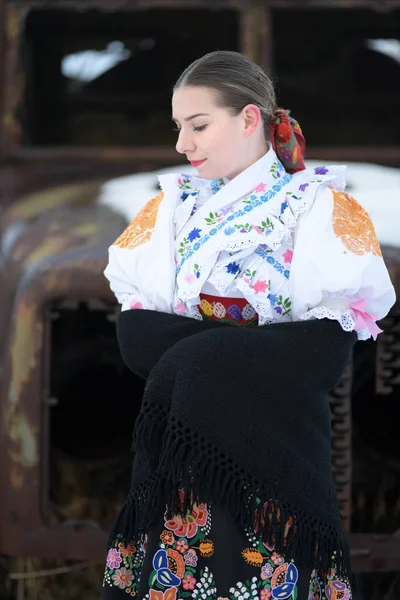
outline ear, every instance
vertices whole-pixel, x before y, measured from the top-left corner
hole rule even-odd
[[[256,105],[252,104],[249,104],[244,107],[243,111],[244,125],[245,129],[244,132],[246,136],[252,135],[257,129],[259,125],[262,120],[260,109]]]

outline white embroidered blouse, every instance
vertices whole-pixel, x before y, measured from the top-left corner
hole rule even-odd
[[[271,148],[261,159],[231,181],[224,179],[211,181],[192,176],[175,173],[159,177],[162,192],[141,210],[127,229],[109,249],[109,261],[105,274],[123,310],[131,308],[145,308],[175,313],[201,319],[199,308],[201,292],[230,298],[244,296],[258,314],[260,325],[283,321],[325,318],[338,320],[345,331],[357,330],[359,339],[375,338],[380,331],[375,322],[386,315],[395,301],[395,295],[370,218],[364,209],[350,196],[344,193],[346,167],[340,166],[320,167],[291,175],[286,172]]]

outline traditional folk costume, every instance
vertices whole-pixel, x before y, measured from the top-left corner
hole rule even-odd
[[[205,180],[194,176],[172,174],[159,177],[161,192],[146,205],[111,248],[105,274],[122,308],[117,321],[117,334],[123,358],[133,373],[147,380],[142,407],[134,429],[134,457],[131,489],[110,537],[103,591],[104,600],[129,596],[153,600],[210,599],[351,600],[350,565],[331,470],[329,392],[339,380],[356,340],[376,337],[380,330],[375,321],[386,316],[396,298],[369,215],[345,190],[345,166],[323,167],[308,171],[302,162],[304,143],[299,126],[283,109],[276,114],[276,129],[268,153],[232,180]]]

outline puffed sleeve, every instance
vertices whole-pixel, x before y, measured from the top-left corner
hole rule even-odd
[[[395,292],[387,270],[371,219],[363,207],[352,197],[344,192],[325,187],[319,190],[310,209],[299,218],[294,236],[294,251],[291,268],[290,284],[291,288],[293,320],[306,320],[316,318],[336,319],[346,331],[356,330],[359,339],[367,339],[372,335],[375,339],[380,330],[375,321],[385,317],[395,302]]]
[[[141,309],[156,310],[168,313],[172,311],[174,288],[175,267],[173,257],[173,241],[172,218],[167,219],[170,209],[164,201],[164,192],[161,192],[147,203],[139,212],[127,228],[109,249],[108,255],[109,261],[104,273],[109,282],[110,286],[123,310],[132,309]],[[163,227],[156,227],[156,223],[159,218],[167,224]]]

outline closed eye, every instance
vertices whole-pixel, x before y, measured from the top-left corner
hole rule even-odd
[[[194,127],[193,130],[197,132],[200,132],[204,130],[207,126],[208,125],[201,125],[203,126]],[[173,128],[173,132],[174,131],[179,133],[181,130],[181,128],[175,127],[177,128]]]

